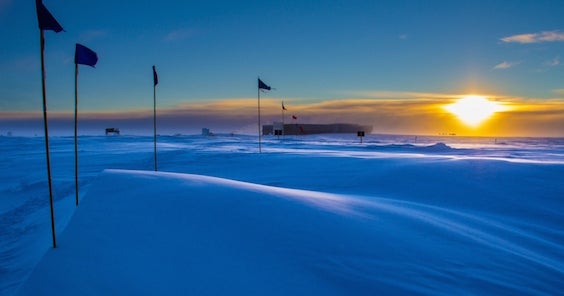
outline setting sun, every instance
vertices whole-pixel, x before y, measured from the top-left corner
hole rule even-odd
[[[496,102],[489,100],[482,96],[471,95],[463,97],[452,104],[445,106],[445,109],[453,114],[460,120],[466,124],[473,127],[477,126],[490,117],[496,112],[504,110],[503,106]]]

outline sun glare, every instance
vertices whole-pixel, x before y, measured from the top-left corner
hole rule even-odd
[[[456,116],[461,121],[470,126],[475,127],[479,125],[484,121],[492,116],[496,112],[504,110],[503,106],[496,102],[491,101],[481,96],[470,95],[461,98],[454,103],[446,106],[444,108]]]

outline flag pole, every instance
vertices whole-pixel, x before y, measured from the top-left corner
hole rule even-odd
[[[154,93],[153,91],[154,97],[154,118],[153,122],[154,128],[154,170],[157,171],[157,145],[156,122],[156,84],[154,80]],[[155,66],[153,66],[153,70],[155,74],[156,73]]]
[[[90,49],[80,44],[76,43],[75,52],[75,97],[74,120],[74,140],[75,162],[75,203],[78,208],[79,202],[79,181],[78,176],[79,172],[78,157],[78,84],[79,64],[88,65],[94,67],[98,60],[97,54]]]
[[[45,146],[47,167],[48,183],[49,187],[50,205],[51,227],[52,232],[52,236],[53,248],[56,248],[56,239],[55,222],[54,211],[53,196],[52,185],[51,170],[50,157],[49,146],[48,125],[47,112],[46,93],[45,72],[44,53],[45,47],[44,30],[40,28],[40,40],[41,62],[42,91],[43,103],[44,135],[45,133]]]
[[[75,99],[74,130],[74,137],[75,159],[75,203],[77,207],[79,204],[79,194],[78,171],[78,135],[77,137],[78,131],[78,76],[78,65],[79,64],[75,63]]]
[[[260,106],[260,84],[257,89],[258,99],[258,126],[259,144],[259,153],[261,153],[261,123]]]
[[[283,103],[283,100],[282,103],[282,133],[283,139],[285,134],[284,129],[285,113],[285,107]]]

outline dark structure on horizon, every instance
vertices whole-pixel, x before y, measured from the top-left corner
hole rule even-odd
[[[119,128],[106,128],[105,130],[105,134],[106,136],[110,134],[119,135],[120,135],[120,131]]]
[[[325,124],[299,124],[293,123],[283,124],[280,122],[276,122],[272,125],[262,125],[262,135],[277,135],[276,131],[281,131],[283,135],[303,135],[318,134],[341,133],[348,133],[357,134],[357,132],[362,131],[368,134],[372,132],[373,127],[364,125],[343,123]]]

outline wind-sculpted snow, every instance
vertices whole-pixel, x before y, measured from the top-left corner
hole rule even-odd
[[[117,201],[130,200],[120,211],[159,209],[163,213],[179,211],[186,214],[179,223],[198,222],[202,229],[193,226],[164,228],[162,219],[152,219],[152,237],[165,233],[157,247],[163,249],[174,234],[191,232],[223,256],[211,260],[218,264],[230,258],[227,254],[242,254],[232,269],[214,270],[220,275],[196,276],[194,282],[234,276],[230,283],[236,286],[257,285],[249,282],[236,283],[241,271],[233,268],[243,265],[261,269],[259,279],[277,276],[284,282],[300,281],[295,290],[280,290],[300,294],[362,294],[375,290],[384,294],[555,294],[563,289],[562,280],[563,249],[564,140],[559,138],[483,138],[368,135],[360,142],[356,135],[333,135],[281,137],[264,137],[260,155],[256,136],[220,135],[214,137],[194,136],[158,136],[159,171],[192,174],[188,176],[133,172],[154,170],[153,137],[123,136],[79,137],[79,180],[81,205],[75,209],[73,137],[53,137],[50,143],[57,232],[61,240],[56,252],[66,249],[64,241],[75,222],[65,228],[71,216],[79,217],[88,203],[111,196]],[[0,295],[13,295],[49,249],[51,241],[44,145],[43,138],[0,137]],[[102,215],[96,222],[120,226],[125,218],[145,220],[116,213],[112,216]],[[137,238],[128,234],[120,241],[128,251],[137,247]],[[239,244],[231,253],[215,247],[212,243],[218,241]],[[196,261],[204,248],[190,252],[194,246],[185,242],[186,255]],[[126,267],[108,264],[108,276],[125,271]],[[332,284],[310,290],[299,290],[308,282]],[[280,264],[280,268],[253,265],[258,257],[265,262]],[[131,264],[142,274],[144,261],[131,257]],[[270,281],[256,289],[279,287],[283,285]],[[207,229],[216,230],[217,238],[202,236]],[[174,261],[173,255],[158,254],[166,263]],[[83,291],[99,288],[84,282]],[[158,279],[144,279],[162,288]],[[163,264],[155,259],[151,266],[158,267]],[[130,170],[102,173],[106,169]],[[191,275],[196,268],[179,272]],[[172,279],[186,281],[175,274]],[[145,188],[153,183],[159,188]],[[178,203],[191,205],[169,207]],[[178,290],[168,294],[184,294]],[[244,246],[240,236],[247,238]],[[234,294],[216,290],[220,294]],[[119,182],[107,180],[115,177]]]
[[[49,294],[54,290],[59,295],[75,295],[87,291],[91,294],[179,294],[216,295],[226,293],[234,295],[371,295],[382,293],[485,294],[548,293],[562,288],[564,250],[561,243],[509,224],[505,216],[488,217],[436,206],[376,197],[366,197],[273,187],[206,176],[136,171],[107,171],[98,178],[60,239],[60,248],[47,253],[21,291],[23,295]]]

